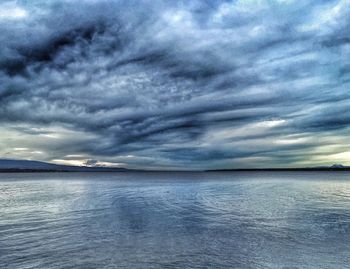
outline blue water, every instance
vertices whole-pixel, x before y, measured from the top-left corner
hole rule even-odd
[[[350,172],[321,172],[230,173],[62,173],[40,174],[0,174],[0,269],[57,268],[287,268],[350,268]]]

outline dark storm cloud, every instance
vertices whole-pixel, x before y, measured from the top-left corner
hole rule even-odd
[[[265,158],[268,166],[298,164],[303,162],[303,151],[311,150],[323,145],[308,139],[348,128],[350,120],[347,114],[350,104],[348,91],[349,67],[345,60],[349,55],[349,1],[305,1],[301,3],[293,0],[257,1],[250,0],[224,1],[77,1],[51,0],[32,3],[25,1],[6,1],[0,5],[0,43],[0,121],[6,126],[11,126],[17,135],[24,134],[32,137],[57,133],[62,137],[54,142],[32,142],[47,153],[45,160],[70,158],[64,156],[82,154],[89,159],[122,162],[135,168],[150,164],[156,167],[178,167],[187,163],[195,168],[231,166],[237,164],[244,166],[244,158]],[[289,135],[301,135],[303,139],[285,141]],[[288,152],[284,163],[277,155],[281,152]],[[74,132],[79,133],[81,137],[75,137]]]

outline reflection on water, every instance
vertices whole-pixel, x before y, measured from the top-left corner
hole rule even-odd
[[[0,269],[49,268],[252,268],[350,268],[350,173],[315,172],[311,173],[118,173],[111,174],[105,173],[0,174]]]

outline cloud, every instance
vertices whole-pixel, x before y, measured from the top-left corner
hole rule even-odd
[[[11,2],[7,3],[6,2],[0,5],[0,21],[13,20],[19,20],[27,17],[28,15],[27,11],[23,8]]]
[[[11,147],[4,145],[3,155],[13,148],[28,148],[28,151],[17,151],[15,157],[34,158],[29,152],[40,151],[42,160],[69,160],[69,154],[82,156],[81,161],[92,160],[102,163],[125,163],[127,167],[144,168],[150,167],[167,168],[191,167],[198,169],[210,167],[225,168],[229,167],[294,166],[309,164],[309,152],[324,146],[325,141],[317,143],[323,136],[336,137],[339,132],[347,137],[350,118],[346,116],[350,104],[348,91],[349,81],[349,66],[345,60],[350,55],[349,36],[348,1],[268,1],[144,1],[61,1],[51,0],[32,3],[25,1],[7,1],[0,5],[1,32],[0,67],[0,103],[1,141],[11,139]],[[286,140],[287,136],[302,137],[297,144],[273,143]]]

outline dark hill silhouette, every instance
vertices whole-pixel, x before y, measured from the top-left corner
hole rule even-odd
[[[76,166],[60,165],[38,161],[26,160],[0,159],[0,172],[45,172],[49,171],[56,172],[97,172],[119,172],[128,171],[128,169],[121,168],[107,167],[102,167],[96,166],[92,167],[86,166]]]

